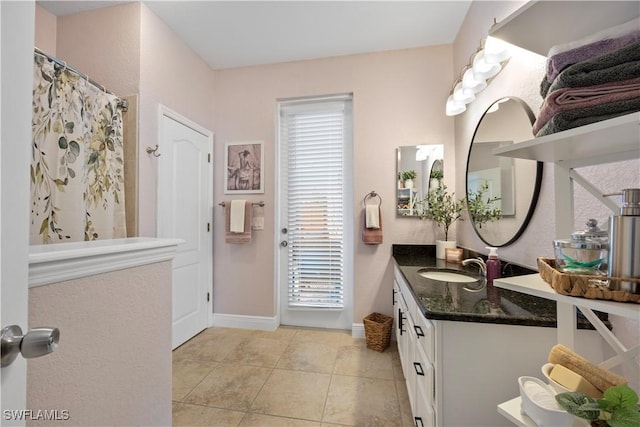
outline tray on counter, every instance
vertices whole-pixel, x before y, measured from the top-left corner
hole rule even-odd
[[[556,263],[555,259],[547,258],[538,258],[537,262],[540,276],[546,282],[559,294],[593,299],[612,300],[610,301],[640,303],[640,295],[621,290],[610,290],[608,286],[604,285],[599,285],[597,281],[615,281],[640,282],[640,279],[634,278],[627,278],[613,277],[598,275],[584,275],[563,273],[556,269]]]

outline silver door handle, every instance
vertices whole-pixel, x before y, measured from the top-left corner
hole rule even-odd
[[[24,335],[20,327],[16,325],[11,325],[0,330],[1,358],[1,368],[10,365],[16,358],[20,352],[24,358],[33,358],[43,356],[55,351],[58,345],[60,333],[58,328],[48,327],[42,327],[34,328]]]

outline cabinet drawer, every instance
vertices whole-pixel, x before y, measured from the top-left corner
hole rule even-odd
[[[415,352],[414,373],[416,377],[416,388],[422,391],[421,393],[423,398],[432,406],[434,402],[435,374],[434,367],[429,361],[427,361],[421,347],[417,345]]]
[[[421,390],[419,387],[416,394],[417,400],[422,403],[417,405],[416,410],[414,414],[414,423],[416,427],[435,427],[435,412],[432,405],[428,403],[424,396],[421,394]]]
[[[418,346],[422,347],[423,350],[426,357],[431,364],[435,364],[434,355],[434,346],[435,339],[434,330],[434,326],[432,322],[424,317],[419,311],[414,318],[414,327],[417,338]]]

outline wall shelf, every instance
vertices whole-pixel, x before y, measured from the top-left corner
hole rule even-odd
[[[537,274],[533,274],[499,279],[496,279],[495,283],[497,287],[508,289],[563,303],[568,303],[579,307],[608,313],[629,318],[634,318],[640,321],[640,304],[619,302],[595,299],[582,298],[559,294]]]
[[[640,9],[636,1],[617,1],[614,8],[611,1],[587,1],[579,3],[579,18],[576,14],[576,1],[530,1],[506,18],[492,27],[489,31],[489,35],[546,57],[552,46],[574,41],[608,28],[625,23],[640,15]]]
[[[563,166],[571,168],[621,161],[640,157],[640,112],[630,114],[583,126],[554,134],[544,136],[508,146],[494,149],[493,154],[507,157],[527,159],[555,163],[563,163]]]

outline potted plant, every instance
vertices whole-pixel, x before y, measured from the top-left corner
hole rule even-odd
[[[569,392],[557,394],[555,397],[559,405],[568,412],[573,415],[590,421],[591,425],[595,427],[635,427],[640,425],[640,414],[638,406],[638,396],[634,390],[625,385],[619,385],[607,389],[604,393],[603,399],[595,399],[579,392]]]
[[[430,175],[429,188],[435,188],[439,186],[443,178],[443,172],[444,171],[435,169],[430,172]]]
[[[467,197],[467,205],[470,217],[476,226],[480,229],[485,224],[502,218],[502,212],[500,208],[493,207],[490,205],[502,199],[499,197],[485,197],[485,193],[488,189],[488,183],[485,181],[477,191],[469,191]]]
[[[406,188],[412,188],[413,186],[413,181],[417,176],[417,172],[414,170],[408,170],[410,171],[406,171],[402,172],[402,179]]]
[[[436,257],[440,259],[445,259],[445,248],[456,248],[456,241],[448,241],[448,235],[450,226],[457,220],[462,220],[462,212],[466,205],[464,197],[456,201],[454,193],[448,193],[446,185],[443,184],[437,187],[429,189],[426,198],[419,202],[422,206],[420,217],[434,221],[437,225],[443,229],[445,240],[436,240]]]

